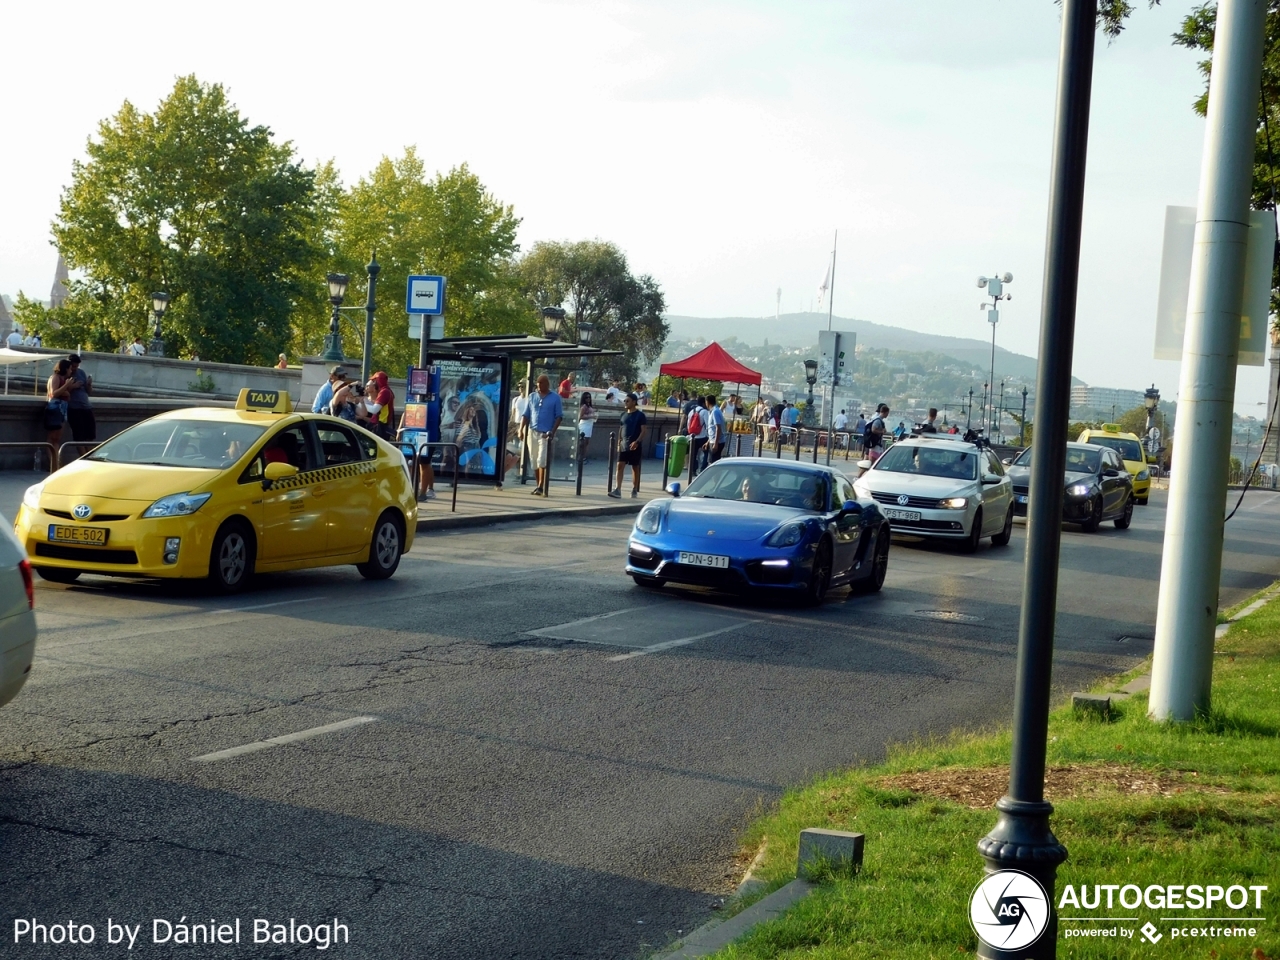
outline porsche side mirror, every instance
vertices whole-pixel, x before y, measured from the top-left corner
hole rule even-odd
[[[672,497],[679,497],[681,490],[681,484],[678,482],[672,482],[667,485],[666,490]]]
[[[842,508],[842,513],[849,515],[860,515],[862,512],[862,505],[857,501],[852,499],[844,501]]]

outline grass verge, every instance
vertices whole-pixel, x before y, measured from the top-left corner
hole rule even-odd
[[[1111,721],[1075,718],[1068,707],[1052,713],[1049,730],[1047,796],[1055,805],[1052,827],[1071,855],[1058,874],[1059,897],[1065,885],[1232,884],[1268,886],[1261,910],[1061,910],[1061,916],[1133,916],[1134,923],[1060,923],[1058,956],[1083,958],[1166,957],[1280,959],[1280,600],[1237,622],[1217,645],[1212,712],[1195,723],[1173,726],[1148,721],[1144,694],[1117,704]],[[783,798],[777,810],[754,825],[743,840],[749,850],[768,842],[757,876],[776,887],[794,877],[799,831],[807,826],[858,831],[867,835],[865,866],[857,877],[828,882],[786,914],[715,955],[720,960],[755,958],[941,958],[976,953],[977,940],[968,923],[968,899],[983,869],[974,845],[994,825],[994,801],[1005,791],[1011,737],[1004,735],[955,735],[946,741],[894,748],[886,763],[831,776]],[[1266,917],[1238,925],[1258,931],[1250,938],[1173,936],[1173,928],[1194,925],[1164,921],[1164,917],[1234,916]],[[1133,938],[1066,938],[1063,933],[1070,928],[1129,927]],[[1149,920],[1163,933],[1158,944],[1144,942],[1137,930]]]

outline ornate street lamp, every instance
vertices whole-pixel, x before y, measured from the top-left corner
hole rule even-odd
[[[342,347],[339,325],[340,321],[340,310],[350,278],[346,274],[330,273],[326,277],[329,291],[329,298],[332,308],[329,334],[325,337],[325,348],[320,358],[325,362],[342,363],[345,359]]]
[[[589,322],[581,322],[578,331],[580,345],[590,347],[593,335],[593,324]]]
[[[161,329],[161,321],[170,300],[170,295],[166,292],[156,292],[151,295],[154,320],[153,338],[149,350],[151,356],[164,357],[164,346]]]
[[[545,307],[541,310],[544,334],[547,339],[557,340],[566,314],[565,309],[554,307]]]
[[[809,388],[804,418],[805,425],[810,426],[816,425],[816,417],[814,411],[814,388],[817,378],[818,361],[813,359],[804,360],[805,378]]]
[[[1144,404],[1147,416],[1146,429],[1144,441],[1148,455],[1158,455],[1160,436],[1154,432],[1155,428],[1155,419],[1160,398],[1160,391],[1153,385],[1144,391]]]
[[[1028,388],[1024,385],[1022,392],[1022,415],[1020,427],[1020,446],[1025,447],[1026,445],[1025,435],[1026,431],[1026,409],[1028,392]]]

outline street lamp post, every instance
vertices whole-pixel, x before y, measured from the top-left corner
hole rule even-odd
[[[968,392],[968,402],[966,410],[966,430],[971,429],[972,417],[972,401],[974,392],[972,386]]]
[[[1160,438],[1153,433],[1155,426],[1155,419],[1160,397],[1160,393],[1153,383],[1151,387],[1147,388],[1144,392],[1144,405],[1146,409],[1146,427],[1144,437],[1147,455],[1158,454],[1158,443]]]
[[[345,359],[342,347],[340,329],[340,310],[350,278],[346,274],[330,273],[326,277],[329,291],[329,298],[332,308],[329,333],[325,339],[325,348],[320,358],[327,363],[342,363]]]
[[[547,339],[555,341],[559,339],[563,322],[566,316],[566,312],[563,308],[553,307],[543,307],[541,311],[544,335]],[[543,359],[544,368],[550,373],[554,373],[555,369],[554,359],[548,357]]]
[[[371,261],[366,267],[368,278],[368,285],[367,298],[365,307],[366,317],[363,346],[362,381],[367,383],[372,373],[373,334],[375,307],[375,292],[377,279],[382,267],[376,262],[376,251],[371,256]],[[427,338],[424,331],[422,342],[426,342]],[[423,318],[425,326],[428,321],[427,317]]]
[[[156,292],[151,295],[154,320],[153,338],[148,352],[153,356],[163,357],[165,348],[162,336],[161,321],[170,300],[170,295],[166,292]]]
[[[1002,275],[991,277],[980,276],[977,281],[978,288],[986,288],[988,295],[993,299],[990,304],[985,303],[980,304],[980,309],[987,311],[987,320],[991,324],[992,332],[991,367],[989,383],[994,394],[994,369],[996,328],[999,321],[999,301],[1004,300],[1011,300],[1011,294],[1004,293],[1003,286],[1013,282],[1013,276],[1010,272],[1006,272]],[[988,439],[991,434],[991,423],[988,417],[987,430]]]
[[[812,426],[816,424],[816,418],[813,410],[814,398],[814,385],[816,384],[818,361],[811,359],[804,360],[805,378],[809,388],[804,418],[805,426]]]
[[[1028,393],[1028,389],[1025,384],[1021,392],[1022,396],[1022,410],[1020,428],[1020,446],[1025,447],[1026,443],[1025,439],[1026,427],[1026,410]]]

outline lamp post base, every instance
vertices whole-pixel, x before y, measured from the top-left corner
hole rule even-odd
[[[148,348],[148,355],[156,357],[165,357],[165,349],[164,340],[157,338],[153,338]]]
[[[1034,878],[1043,887],[1048,899],[1048,920],[1044,931],[1035,942],[1015,951],[1005,951],[979,940],[978,956],[994,960],[1048,960],[1056,956],[1057,920],[1055,905],[1056,869],[1067,857],[1067,850],[1052,833],[1048,820],[1054,808],[1046,801],[1018,801],[1006,796],[997,801],[998,820],[991,832],[978,843],[978,851],[985,861],[985,872],[989,875],[1003,871],[1018,871]]]
[[[326,335],[324,343],[326,347],[319,357],[326,362],[340,363],[345,361],[341,340],[341,335],[338,333],[331,333]]]

